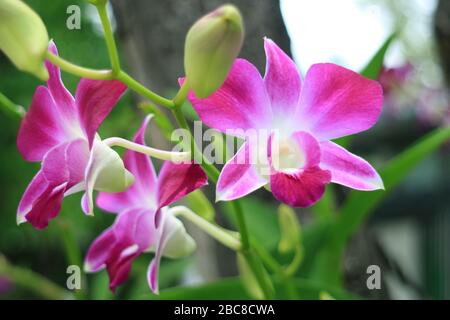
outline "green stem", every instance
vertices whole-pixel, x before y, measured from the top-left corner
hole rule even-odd
[[[192,154],[194,160],[199,160],[202,166],[206,172],[208,176],[213,183],[217,183],[220,173],[216,167],[208,162],[203,156],[202,152],[200,150],[197,145],[186,120],[179,105],[172,109],[173,114],[178,123],[180,127],[184,129],[189,133],[190,139],[189,139],[191,144],[190,147]]]
[[[107,47],[111,64],[112,70],[114,75],[118,75],[120,71],[120,61],[117,48],[111,26],[108,16],[107,11],[107,1],[97,3],[96,7],[103,27],[105,40]]]
[[[262,261],[271,271],[277,275],[284,288],[286,293],[289,298],[294,300],[298,299],[298,294],[297,294],[295,286],[292,281],[292,275],[280,265],[276,259],[272,257],[272,256],[262,245],[255,241],[251,241],[251,244]]]
[[[65,290],[43,276],[28,269],[11,265],[4,256],[0,255],[0,274],[8,277],[14,284],[27,289],[33,292],[37,295],[45,299],[59,300],[68,299],[72,297],[71,293]]]
[[[242,246],[242,250],[248,250],[250,249],[250,245],[247,226],[246,225],[245,217],[239,200],[233,200],[232,205],[236,214],[236,218],[238,228],[241,235]]]
[[[58,223],[61,238],[63,241],[64,249],[66,254],[67,262],[71,265],[75,265],[80,267],[81,270],[82,266],[82,256],[78,245],[72,229],[71,229],[70,225],[67,221],[60,219]],[[81,290],[75,290],[75,296],[79,299],[86,299],[86,290],[85,286],[87,282],[86,283],[85,277],[83,272],[82,282],[82,286],[83,286]]]
[[[241,245],[240,241],[233,236],[226,230],[218,226],[213,224],[202,218],[196,214],[186,207],[178,206],[171,209],[174,215],[177,215],[185,218],[190,221],[198,227],[229,248],[235,251],[239,251],[241,249]]]
[[[23,107],[19,105],[17,105],[0,92],[0,108],[2,108],[7,114],[12,116],[16,118],[23,118],[25,111]]]
[[[157,104],[169,108],[173,108],[174,104],[172,100],[167,99],[159,95],[148,89],[137,81],[128,75],[128,74],[121,70],[117,75],[117,79],[127,85],[131,89],[152,101]]]
[[[51,63],[60,67],[64,71],[79,77],[92,79],[97,80],[109,80],[114,79],[113,71],[109,70],[98,70],[82,67],[72,63],[47,50],[46,57]]]

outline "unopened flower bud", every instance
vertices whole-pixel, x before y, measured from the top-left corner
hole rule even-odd
[[[0,0],[0,48],[18,69],[31,73],[44,81],[48,79],[48,73],[44,66],[44,62],[49,40],[46,28],[39,16],[29,7],[23,2],[19,0]]]
[[[232,5],[224,5],[198,20],[191,28],[186,37],[184,62],[186,75],[193,90],[197,97],[204,98],[210,95],[215,91],[223,84],[230,69],[241,48],[243,40],[244,34],[242,18],[240,13],[236,7]]]

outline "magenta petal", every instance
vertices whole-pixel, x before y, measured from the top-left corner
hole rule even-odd
[[[155,194],[157,186],[157,180],[154,168],[150,158],[146,155],[128,150],[125,156],[125,167],[136,177],[136,181],[131,188],[130,192],[139,191],[140,195],[145,198]],[[151,120],[151,116],[147,116],[136,134],[134,138],[134,142],[144,145],[146,145],[145,140],[145,133],[150,120]]]
[[[21,123],[17,139],[17,146],[19,151],[26,161],[40,161],[49,150],[67,138],[66,134],[61,126],[58,114],[57,108],[49,91],[46,87],[41,86],[36,89],[33,97],[31,105],[29,109]]]
[[[120,98],[127,88],[125,85],[118,81],[114,80],[105,81],[86,79],[81,79],[78,85],[75,96],[80,120],[84,131],[88,138],[90,147],[92,147],[93,139],[98,128]]]
[[[69,176],[69,188],[80,182],[84,180],[85,170],[87,166],[90,154],[89,147],[86,140],[82,139],[77,140],[73,141],[67,146],[66,151],[66,160]]]
[[[124,282],[128,277],[133,260],[143,252],[148,250],[155,244],[157,237],[156,227],[154,221],[154,211],[138,208],[134,208],[123,212],[118,215],[114,225],[99,236],[90,247],[85,262],[85,270],[94,272],[104,267],[107,268],[110,279],[110,288],[114,291],[116,287]]]
[[[111,249],[114,245],[116,241],[113,231],[109,228],[102,233],[91,245],[86,256],[85,261],[85,267],[86,272],[95,272],[105,267],[106,261]]]
[[[47,82],[47,87],[48,87],[61,115],[62,115],[68,120],[76,119],[76,111],[74,99],[70,93],[65,87],[62,81],[59,67],[54,65],[50,61],[46,60],[45,64],[49,74],[49,78]],[[48,50],[58,56],[58,52],[54,42],[50,41]]]
[[[330,171],[332,176],[331,181],[335,183],[341,184],[354,189],[371,191],[370,190],[384,189],[383,183],[381,178],[374,168],[365,160],[360,157],[355,155],[338,145],[332,142],[327,141],[321,143],[322,156],[321,167]]]
[[[272,117],[270,106],[270,101],[268,96],[261,76],[256,68],[250,63],[243,59],[237,59],[233,65],[229,74],[223,85],[213,94],[207,98],[203,99],[196,98],[193,92],[190,92],[189,99],[203,122],[210,127],[225,132],[230,129],[245,130],[255,128],[264,128],[269,125]]]
[[[42,170],[40,170],[33,178],[24,193],[19,203],[17,214],[17,222],[22,223],[26,221],[25,216],[28,212],[30,212],[34,204],[39,198],[47,189],[48,183]]]
[[[224,166],[219,177],[216,189],[216,201],[227,201],[236,199],[244,196],[258,189],[268,183],[268,181],[262,177],[251,163],[250,159],[250,147],[248,142],[245,142],[232,159],[229,160]]]
[[[49,221],[57,216],[60,210],[65,191],[82,180],[84,169],[83,164],[78,162],[83,158],[80,147],[85,142],[82,140],[75,140],[77,141],[62,143],[51,149],[45,156],[42,163],[42,168],[33,179],[24,194],[18,208],[18,223],[28,221],[37,228],[41,229],[46,227]],[[87,155],[84,154],[84,160],[87,161]],[[67,153],[70,149],[70,154]]]
[[[318,165],[320,161],[321,157],[321,150],[319,144],[315,138],[311,135],[305,132],[295,132],[292,136],[297,142],[299,147],[305,155],[305,163],[304,167],[309,167]]]
[[[158,207],[161,208],[171,204],[193,191],[207,184],[207,177],[200,165],[192,163],[190,164],[176,164],[169,161],[165,161],[160,171],[158,179]]]
[[[109,286],[112,292],[115,292],[116,287],[120,285],[128,279],[129,274],[131,270],[133,260],[137,257],[140,253],[137,245],[132,245],[127,247],[117,247],[113,249],[106,266],[109,276],[110,280],[110,284]]]
[[[378,82],[366,78],[352,71],[333,64],[315,64],[307,72],[302,89],[297,117],[300,127],[310,132],[321,141],[333,139],[367,130],[375,124],[381,112],[383,97],[382,89]]]
[[[290,116],[295,113],[298,103],[301,87],[301,77],[295,64],[290,57],[285,54],[271,39],[265,38],[264,41],[264,45],[266,56],[266,71],[264,81],[271,103],[273,115]]]
[[[294,207],[308,207],[312,205],[320,199],[324,193],[326,184],[330,183],[331,176],[330,172],[326,170],[323,170],[316,166],[304,170],[300,170],[296,173],[285,173],[279,172],[272,175],[271,176],[270,184],[273,195],[280,201]]]
[[[62,201],[64,197],[64,193],[66,189],[67,183],[62,183],[61,185],[53,186],[48,186],[41,196],[33,203],[33,206],[29,212],[25,215],[25,219],[37,229],[43,229],[47,227],[50,220],[54,219],[59,213],[61,209]]]

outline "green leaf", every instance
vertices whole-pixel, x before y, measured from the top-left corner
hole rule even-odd
[[[272,203],[260,199],[254,196],[250,196],[240,199],[243,207],[243,211],[245,216],[250,236],[251,235],[269,251],[276,249],[280,236],[280,231],[278,227],[278,218],[276,214],[277,208]],[[230,203],[223,203],[222,207],[226,210],[223,210],[225,218],[236,226],[236,217]]]
[[[141,299],[162,300],[171,299],[206,300],[246,300],[250,298],[246,292],[240,278],[225,278],[215,282],[203,284],[195,286],[176,287],[170,289],[162,290],[159,295],[148,294],[138,297]],[[291,280],[300,299],[320,299],[320,292],[326,292],[336,299],[358,299],[359,297],[348,293],[343,290],[318,282],[305,279],[295,278]],[[283,283],[277,279],[273,279],[276,291],[279,292],[277,299],[287,299],[283,289]]]
[[[412,146],[400,154],[388,163],[380,172],[386,191],[378,191],[368,192],[352,191],[340,211],[339,218],[336,224],[336,231],[341,241],[345,242],[357,229],[362,222],[377,206],[423,159],[438,148],[441,144],[450,139],[450,127],[445,128],[439,128],[430,133],[422,138]]]
[[[394,32],[387,38],[383,44],[371,59],[368,64],[364,67],[360,74],[370,79],[375,80],[377,79],[380,72],[382,68],[385,55],[392,42],[395,38],[396,37],[396,33]]]
[[[237,256],[237,264],[242,283],[244,287],[248,293],[251,297],[259,300],[264,299],[264,293],[261,288],[256,278],[247,262],[245,258],[242,254],[238,253]],[[269,279],[268,275],[265,271],[264,275],[268,281]],[[262,265],[258,266],[263,269]],[[258,259],[258,263],[260,263],[259,261]],[[270,283],[270,281],[267,282]]]

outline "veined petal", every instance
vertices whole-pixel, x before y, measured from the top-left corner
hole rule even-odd
[[[19,151],[25,160],[30,161],[41,161],[46,153],[52,148],[67,139],[67,135],[60,123],[57,107],[47,87],[39,86],[34,93],[31,105],[21,123],[17,139],[17,146]]]
[[[353,154],[335,143],[328,141],[321,142],[322,157],[320,166],[324,169],[331,171],[331,181],[354,189],[371,191],[370,190],[384,189],[383,183],[381,178],[374,168],[365,160],[360,157]]]
[[[264,41],[264,45],[266,56],[266,70],[264,78],[264,82],[270,99],[273,113],[275,117],[290,117],[295,114],[299,99],[301,87],[301,76],[295,64],[290,57],[285,54],[271,39],[265,38]]]
[[[34,204],[39,198],[47,189],[48,183],[41,169],[33,178],[24,193],[19,203],[17,214],[17,224],[23,223],[27,221],[25,215],[30,212]]]
[[[85,167],[88,157],[86,141],[81,139],[70,142],[61,143],[50,150],[45,156],[42,163],[42,168],[34,178],[25,192],[19,205],[18,212],[18,223],[28,221],[37,228],[45,228],[50,220],[57,216],[60,210],[61,204],[66,190],[82,181]]]
[[[115,105],[127,88],[125,85],[118,81],[114,80],[110,80],[106,81],[86,79],[82,78],[79,83],[76,91],[75,98],[78,110],[78,113],[81,125],[88,139],[90,147],[92,147],[96,131]]]
[[[114,224],[99,236],[93,243],[89,249],[85,262],[85,269],[89,272],[94,272],[106,267],[110,278],[110,287],[113,292],[116,287],[124,282],[128,277],[133,260],[144,251],[148,249],[155,244],[157,237],[156,227],[154,221],[154,216],[155,212],[141,208],[132,208],[119,214]]]
[[[70,93],[66,88],[62,82],[60,68],[57,66],[52,64],[50,61],[46,60],[45,64],[49,74],[49,78],[47,82],[47,86],[50,91],[53,98],[60,114],[63,118],[69,121],[77,121],[77,113],[74,99]],[[50,41],[48,50],[49,49],[53,54],[58,55],[58,51],[56,46],[54,42]]]
[[[90,158],[85,171],[85,195],[82,201],[82,207],[86,214],[91,215],[93,214],[93,190],[108,192],[122,192],[134,182],[134,177],[129,171],[125,169],[123,162],[119,155],[113,150],[105,144],[99,140],[95,140],[91,152]]]
[[[25,219],[37,229],[43,229],[48,226],[49,221],[57,216],[61,210],[61,206],[64,195],[65,189],[66,191],[67,182],[55,186],[51,185],[48,185],[44,192],[36,199],[33,204],[29,211],[25,214]]]
[[[258,128],[265,128],[271,124],[272,116],[270,105],[270,101],[265,88],[264,83],[257,69],[250,63],[243,59],[237,59],[234,63],[229,74],[223,85],[215,92],[210,96],[204,99],[197,98],[193,92],[190,92],[189,99],[202,121],[210,127],[226,133],[229,129],[244,130]],[[236,133],[233,135],[242,136],[243,134]]]
[[[165,161],[160,171],[158,179],[158,209],[171,204],[193,191],[207,184],[207,177],[200,165],[192,163],[188,164],[177,164],[169,161]]]
[[[309,207],[318,201],[322,196],[325,190],[325,186],[330,182],[331,176],[329,171],[321,169],[317,166],[306,169],[301,169],[294,173],[288,173],[278,172],[271,175],[270,182],[271,190],[274,196],[280,201],[294,207]]]
[[[108,228],[97,238],[94,241],[89,248],[88,252],[85,259],[84,268],[86,272],[96,272],[102,269],[106,266],[106,262],[110,253],[111,248],[115,245],[116,241],[112,228]]]
[[[224,166],[219,177],[216,189],[216,201],[228,201],[240,198],[258,189],[269,182],[259,174],[256,168],[252,163],[250,152],[250,146],[248,142],[245,142],[238,151],[233,158],[230,159]],[[254,159],[255,162],[258,159]]]
[[[376,123],[381,112],[383,97],[382,89],[378,82],[366,78],[352,71],[333,64],[314,64],[307,73],[304,81],[300,98],[298,113],[296,118],[301,128],[312,133],[320,141],[333,139],[367,130]]]
[[[148,268],[147,277],[150,288],[156,295],[159,291],[158,280],[160,260],[163,255],[172,258],[180,258],[191,254],[195,250],[196,246],[195,242],[187,233],[181,221],[174,216],[168,208],[162,208],[161,217],[161,221],[158,227],[159,238],[156,244],[155,252],[155,256]]]

